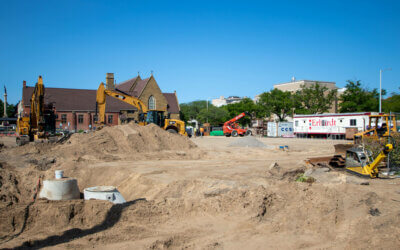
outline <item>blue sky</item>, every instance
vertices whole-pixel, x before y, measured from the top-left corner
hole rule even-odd
[[[383,86],[388,92],[399,91],[400,81],[400,1],[199,1],[104,1],[96,0],[74,1],[5,1],[0,1],[0,86],[6,84],[10,103],[15,103],[21,99],[22,80],[26,80],[29,85],[34,85],[39,74],[43,76],[45,87],[55,87],[96,89],[107,72],[114,72],[118,83],[133,77],[139,72],[143,78],[148,77],[152,71],[163,92],[177,91],[180,102],[234,95],[251,97],[272,88],[274,84],[289,81],[293,75],[298,79],[306,79],[336,82],[339,87],[343,87],[348,79],[361,81],[370,89],[379,87],[379,68],[393,68],[383,73]]]

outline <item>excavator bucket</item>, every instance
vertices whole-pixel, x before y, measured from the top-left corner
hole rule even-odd
[[[352,144],[336,144],[335,146],[334,144],[335,150],[335,155],[340,155],[345,156],[347,150],[355,146]]]

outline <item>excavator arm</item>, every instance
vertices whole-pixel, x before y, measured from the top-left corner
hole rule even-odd
[[[44,124],[44,97],[45,91],[43,83],[43,80],[41,76],[39,76],[37,84],[35,86],[34,91],[31,98],[31,110],[30,117],[31,129],[35,131],[36,132],[41,132],[45,129],[43,128]]]
[[[137,98],[114,90],[106,89],[104,85],[104,83],[100,83],[100,84],[97,91],[96,98],[98,113],[98,123],[102,125],[106,124],[105,123],[105,118],[106,100],[106,96],[108,96],[112,97],[129,104],[135,107],[139,110],[139,113],[147,113],[148,111],[147,107],[142,101]]]
[[[30,141],[33,141],[34,139],[43,138],[45,133],[45,126],[46,124],[44,115],[45,111],[44,98],[45,93],[45,89],[42,77],[38,76],[38,81],[35,85],[30,101],[31,108],[30,112],[29,117],[22,116],[24,115],[20,113],[17,122],[17,130],[18,136],[16,139],[18,145],[23,145]]]

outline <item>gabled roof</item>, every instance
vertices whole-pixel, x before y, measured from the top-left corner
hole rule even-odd
[[[150,78],[142,79],[141,80],[140,76],[138,76],[129,80],[128,80],[116,85],[116,89],[126,93],[130,95],[135,97],[139,97],[143,91],[147,84]]]
[[[136,83],[134,82],[141,80],[140,76],[138,76],[131,79],[125,81],[116,85],[116,89],[129,94],[132,95],[131,87]]]
[[[136,95],[134,96],[139,97],[142,93],[148,82],[149,82],[150,78],[148,78],[138,81],[134,89],[134,93],[138,95]]]
[[[163,93],[163,94],[167,101],[168,105],[167,111],[170,113],[172,113],[179,114],[180,110],[177,98],[175,93]]]
[[[96,111],[96,90],[78,89],[56,88],[45,88],[45,103],[54,103],[55,107],[57,111]],[[106,112],[119,112],[122,110],[137,110],[134,106],[130,105],[111,97],[106,96]],[[25,107],[30,107],[30,99],[33,93],[34,87],[29,87],[27,86],[23,88],[23,103]]]

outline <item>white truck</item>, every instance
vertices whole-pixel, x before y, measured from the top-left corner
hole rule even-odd
[[[380,113],[374,112],[361,112],[359,113],[333,113],[323,114],[301,115],[294,115],[294,133],[296,137],[309,138],[324,138],[341,139],[345,139],[346,135],[346,129],[350,128],[355,129],[359,132],[366,130],[369,123],[369,115],[376,115]],[[382,124],[378,124],[379,127]]]

